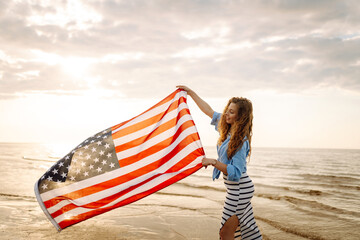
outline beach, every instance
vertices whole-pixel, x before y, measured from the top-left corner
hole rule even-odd
[[[53,145],[36,144],[2,143],[0,147],[0,160],[2,168],[0,178],[0,231],[1,239],[217,239],[225,193],[222,179],[211,181],[212,168],[202,169],[190,176],[158,192],[129,205],[118,208],[65,229],[58,233],[42,211],[37,202],[33,191],[34,183],[56,160],[61,151],[54,151],[61,148]],[[265,239],[360,239],[360,205],[359,168],[360,150],[290,149],[254,148],[248,167],[248,172],[255,185],[255,195],[252,200],[256,221]],[[215,147],[206,147],[205,151],[208,157],[216,157]]]

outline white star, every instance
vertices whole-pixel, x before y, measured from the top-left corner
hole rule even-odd
[[[57,183],[61,183],[61,182],[58,178]]]
[[[88,176],[89,175],[88,172],[84,172],[84,176]]]
[[[109,158],[113,155],[110,153],[108,153],[107,156]]]
[[[95,158],[94,161],[96,164],[99,160],[99,158]]]
[[[110,148],[110,144],[106,143],[105,148],[107,148],[105,149]]]
[[[95,138],[100,138],[102,136],[100,135],[99,135]]]
[[[79,156],[82,156],[83,154],[83,152],[81,150],[79,153]]]
[[[105,130],[102,132],[103,134],[107,133],[107,130]]]
[[[95,166],[91,165],[89,167],[90,169],[94,169],[92,168]]]
[[[75,153],[75,150],[72,150],[72,153]]]
[[[103,160],[102,163],[104,165],[108,162],[105,160]]]
[[[85,162],[81,162],[81,166],[83,167],[87,164]]]
[[[75,181],[75,177],[73,176],[71,176],[70,179],[71,181]]]
[[[77,161],[76,157],[75,159],[74,157],[72,160],[73,163],[76,163]]]
[[[82,171],[79,169],[77,169],[75,170],[76,174],[78,174]]]
[[[105,135],[101,138],[106,139],[108,137]]]
[[[83,145],[79,145],[78,148],[81,148],[82,146]]]
[[[97,144],[99,147],[101,145],[101,141],[98,141]]]
[[[103,171],[102,170],[102,168],[98,167],[96,170],[99,172]]]
[[[59,163],[59,167],[61,167],[65,164],[62,162],[61,162]]]
[[[112,162],[109,166],[112,168],[116,167],[115,166],[114,162],[113,164]]]
[[[65,159],[67,160],[71,157],[68,156],[67,155]]]
[[[48,176],[47,180],[52,181],[52,177]]]
[[[88,139],[84,142],[87,143],[89,140]]]
[[[54,175],[58,173],[58,170],[57,169],[53,169],[53,171],[52,171]]]
[[[66,168],[68,169],[69,172],[70,166],[69,164]]]
[[[47,189],[47,184],[43,184],[42,187],[43,190]]]
[[[104,151],[100,151],[100,153],[99,153],[101,156],[104,155]]]
[[[92,157],[88,154],[87,153],[86,158],[87,160],[91,158]]]
[[[88,149],[90,147],[87,145],[83,148]]]
[[[91,141],[90,143],[94,143],[96,141],[92,140]]]
[[[63,172],[62,175],[61,173],[62,178],[66,178],[67,174]]]
[[[90,150],[92,150],[92,152],[96,152],[96,148],[94,147]]]

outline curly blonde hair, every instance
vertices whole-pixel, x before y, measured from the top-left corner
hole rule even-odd
[[[232,97],[229,101],[224,110],[218,125],[218,129],[220,134],[218,141],[218,145],[221,145],[226,139],[230,132],[231,137],[228,146],[227,154],[229,159],[233,157],[237,150],[239,150],[242,146],[244,141],[248,140],[250,148],[248,157],[250,157],[251,153],[252,126],[253,116],[253,109],[251,101],[245,98],[241,97]],[[226,122],[226,116],[225,116],[229,106],[233,102],[238,108],[238,114],[237,119],[232,126]]]

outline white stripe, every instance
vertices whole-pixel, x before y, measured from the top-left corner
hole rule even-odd
[[[199,163],[200,163],[203,156],[200,156],[180,171],[171,173],[164,174],[148,182],[140,187],[135,189],[128,193],[124,195],[115,201],[108,205],[107,205],[97,209],[99,209],[115,205],[115,204],[133,196],[142,192],[144,192],[144,188],[146,190],[151,189],[162,183],[167,180],[183,172],[188,169],[190,169],[194,167]],[[68,218],[67,217],[71,216],[75,216],[81,214],[92,211],[93,209],[79,207],[75,209],[73,209],[55,218],[55,221],[59,223],[64,220]]]
[[[41,198],[42,198],[44,202],[58,196],[66,194],[75,191],[106,181],[110,180],[117,177],[127,174],[135,169],[140,167],[151,163],[159,159],[164,156],[176,147],[176,145],[188,135],[197,132],[195,126],[192,126],[182,132],[174,142],[168,147],[158,152],[139,161],[134,164],[123,167],[88,179],[82,181],[76,182],[70,185],[55,189],[49,191],[41,194]],[[198,144],[201,146],[201,143]],[[155,157],[155,159],[152,158]]]
[[[174,136],[175,134],[183,123],[193,120],[188,116],[190,115],[186,115],[179,119],[178,125],[175,126],[167,130],[148,140],[139,145],[133,147],[117,153],[117,156],[119,160],[138,154],[143,151],[167,139]]]
[[[162,158],[168,154],[184,139],[189,135],[196,132],[196,128],[194,127],[189,127],[182,132],[173,143],[166,148],[165,148],[134,163],[130,165],[121,168],[126,168],[127,172],[131,172],[142,167],[150,164]],[[198,140],[197,139],[196,143],[200,141]],[[200,142],[198,146],[201,146]]]
[[[178,100],[181,96],[186,97],[186,93],[185,91],[181,91],[176,94],[173,99],[155,108],[150,110],[151,111],[146,112],[132,120],[115,130],[113,131],[114,133],[118,131],[131,125],[135,124],[144,120],[152,117],[155,116],[169,108],[170,105],[174,102]]]
[[[64,200],[60,202],[47,210],[52,213],[58,210],[64,206],[68,204],[72,203],[78,206],[87,204],[93,202],[97,201],[104,198],[115,194],[130,187],[142,182],[160,173],[161,174],[165,172],[176,164],[192,152],[197,149],[201,148],[201,144],[200,141],[195,141],[188,145],[180,151],[172,158],[166,163],[162,165],[158,168],[150,172],[139,177],[121,184],[111,188],[109,188],[99,192],[73,200]]]
[[[131,141],[149,134],[155,129],[161,125],[177,117],[180,110],[189,108],[185,105],[187,104],[183,103],[179,105],[178,109],[175,109],[168,113],[167,113],[165,117],[158,122],[136,131],[118,138],[114,139],[114,145],[117,146]]]

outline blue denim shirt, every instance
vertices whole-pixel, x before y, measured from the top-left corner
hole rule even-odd
[[[227,165],[228,180],[233,181],[239,181],[241,175],[247,171],[246,164],[246,158],[249,152],[249,141],[247,140],[244,142],[240,150],[237,151],[231,159],[228,159],[227,151],[228,149],[228,144],[230,140],[230,134],[225,141],[221,145],[217,145],[218,161],[219,161]],[[211,125],[215,125],[215,128],[218,132],[218,124],[221,117],[221,114],[217,112],[214,112],[211,123]],[[213,180],[218,179],[220,175],[221,171],[215,168],[214,167],[213,174]]]

